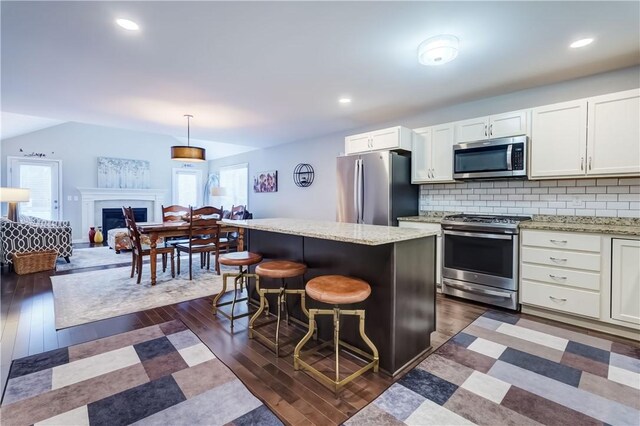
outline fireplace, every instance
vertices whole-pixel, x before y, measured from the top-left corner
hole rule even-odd
[[[118,228],[125,228],[126,226],[124,216],[121,208],[104,208],[102,211],[102,226],[104,237],[104,244],[107,245],[107,237],[109,229]],[[136,223],[143,222],[147,222],[147,208],[132,208]]]

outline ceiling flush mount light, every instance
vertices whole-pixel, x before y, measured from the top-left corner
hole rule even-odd
[[[187,118],[188,128],[188,133],[187,146],[171,146],[171,156],[172,160],[180,161],[185,162],[202,162],[206,160],[206,152],[204,148],[190,146],[190,120],[194,115],[183,115]]]
[[[593,38],[585,38],[573,42],[570,45],[571,48],[579,48],[584,47],[591,44],[594,40]]]
[[[127,19],[119,18],[120,19],[116,19],[116,23],[121,27],[127,30],[132,31],[138,31],[139,29],[139,25],[135,22]]]
[[[459,42],[458,38],[452,35],[439,35],[425,40],[418,46],[418,59],[421,64],[429,66],[433,66],[442,65],[452,61],[457,57],[458,53]]]
[[[351,98],[343,97],[338,100],[338,102],[341,104],[348,104],[352,102]]]

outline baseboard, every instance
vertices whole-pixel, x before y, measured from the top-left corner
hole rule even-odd
[[[599,321],[582,318],[569,315],[540,308],[522,305],[522,313],[533,315],[585,328],[596,331],[610,334],[637,341],[640,341],[640,331],[612,324],[604,323]]]

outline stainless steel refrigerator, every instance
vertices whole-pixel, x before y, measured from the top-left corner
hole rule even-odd
[[[414,216],[418,214],[419,185],[411,185],[411,159],[409,155],[388,151],[381,151],[355,155],[337,157],[337,221],[342,222],[397,226],[397,218],[404,216]]]

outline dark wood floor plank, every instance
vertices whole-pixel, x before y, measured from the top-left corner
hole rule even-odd
[[[277,358],[270,349],[256,340],[248,338],[248,317],[235,321],[234,331],[230,331],[230,321],[221,315],[214,315],[211,308],[212,296],[98,321],[55,331],[54,299],[51,289],[50,272],[17,277],[14,273],[5,273],[0,281],[2,331],[0,376],[2,387],[6,382],[10,361],[30,354],[84,342],[176,319],[182,320],[250,390],[270,408],[287,425],[322,424],[340,424],[374,399],[398,378],[369,372],[348,384],[338,397],[328,388],[303,371],[294,371],[292,349],[305,332],[297,327],[284,325],[281,331],[283,340],[290,339],[294,341],[283,346],[283,356]],[[487,310],[484,306],[438,295],[437,300],[437,330],[432,335],[432,352]],[[318,368],[329,373],[334,370],[334,360],[332,351],[324,351],[315,357]],[[362,364],[347,354],[341,354],[341,367],[346,375]],[[637,343],[596,332],[588,333],[637,346]],[[275,327],[271,325],[258,330],[270,335],[274,335]],[[238,312],[246,312],[248,306],[243,302],[236,306]],[[68,271],[59,274],[82,273],[91,269]],[[549,320],[542,320],[550,324],[564,326]],[[419,363],[421,359],[415,361],[406,371]],[[311,348],[316,343],[311,341],[305,349]],[[113,265],[93,269],[112,269]],[[229,300],[230,295],[225,295],[222,300]]]

